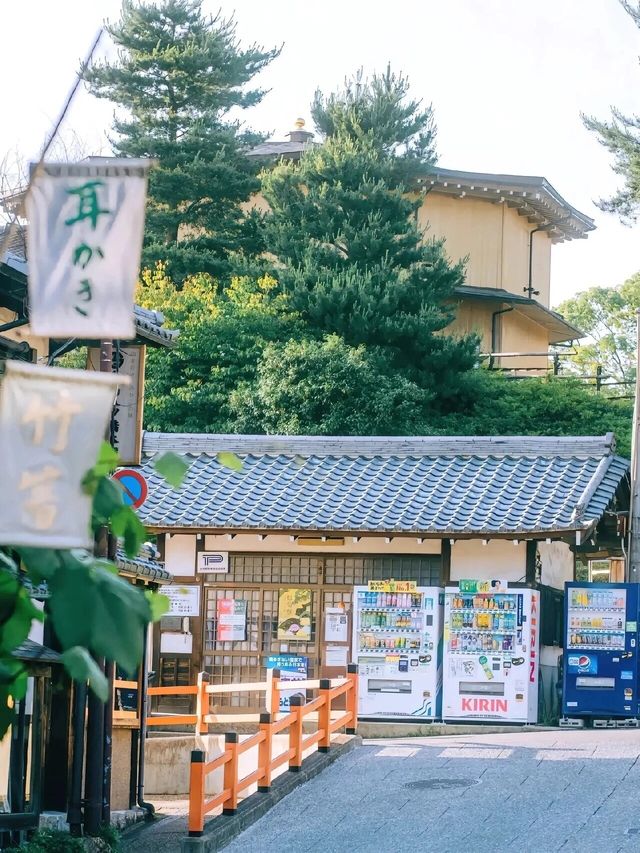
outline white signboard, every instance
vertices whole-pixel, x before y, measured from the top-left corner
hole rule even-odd
[[[170,604],[170,608],[166,615],[189,616],[198,616],[200,613],[200,586],[194,586],[170,585],[160,587],[159,592],[168,597]]]
[[[325,665],[328,667],[347,667],[348,646],[327,646],[325,656]]]
[[[118,375],[129,377],[129,384],[119,389],[116,398],[114,410],[114,444],[123,465],[139,465],[141,460],[141,447],[144,389],[144,368],[146,347],[141,346],[123,346],[118,349],[114,348],[114,368]],[[100,348],[94,347],[88,349],[87,368],[96,371],[100,370]]]
[[[229,552],[213,552],[207,551],[197,553],[197,568],[199,573],[229,573]]]
[[[2,482],[0,493],[0,544],[61,548],[90,548],[94,542],[90,529],[91,497],[83,491],[81,483],[86,473],[95,464],[109,419],[118,381],[118,376],[38,366],[9,360],[0,389],[0,467]]]
[[[191,654],[193,647],[193,635],[189,633],[161,632],[160,653],[180,653]]]
[[[133,296],[139,270],[143,233],[146,192],[149,161],[107,158],[74,164],[44,164],[34,169],[30,190],[26,197],[26,216],[29,222],[27,235],[29,266],[28,278],[30,326],[33,334],[47,337],[108,338],[133,339],[135,335]]]

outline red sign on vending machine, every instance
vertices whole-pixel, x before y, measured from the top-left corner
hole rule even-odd
[[[531,593],[531,613],[530,650],[529,656],[530,660],[530,671],[529,680],[533,685],[536,681],[536,651],[538,624],[538,617],[537,596],[535,592]]]

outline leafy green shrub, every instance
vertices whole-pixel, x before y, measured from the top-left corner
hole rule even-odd
[[[85,848],[82,839],[70,836],[67,832],[51,829],[43,829],[36,832],[31,841],[21,845],[16,851],[16,853],[85,853]]]

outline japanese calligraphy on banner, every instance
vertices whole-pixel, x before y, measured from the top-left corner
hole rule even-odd
[[[113,443],[123,465],[139,465],[141,460],[141,448],[144,388],[145,346],[124,346],[113,351],[113,364],[114,372],[129,377],[130,382],[118,389],[114,410],[113,423]],[[100,348],[88,348],[87,369],[100,371]]]
[[[35,170],[26,203],[29,268],[28,272],[30,325],[34,334],[53,337],[104,338],[134,339],[135,335],[133,295],[139,269],[144,223],[144,214],[149,161],[103,158],[97,163],[45,164]]]
[[[2,474],[2,488],[0,492],[0,544],[60,548],[89,547],[93,544],[90,529],[91,498],[84,493],[81,484],[84,475],[95,464],[109,418],[117,385],[122,379],[112,375],[45,367],[9,360],[0,389],[0,470]]]

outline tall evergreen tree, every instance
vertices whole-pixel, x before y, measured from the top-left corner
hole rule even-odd
[[[624,178],[624,185],[609,199],[603,199],[597,204],[602,210],[619,214],[621,219],[635,223],[640,212],[640,116],[636,115],[627,116],[618,109],[612,108],[612,121],[601,120],[591,116],[582,115],[585,126],[598,135],[600,143],[613,155],[614,161],[613,170]],[[621,4],[633,20],[636,26],[640,29],[640,2],[629,2],[629,0],[620,0]]]
[[[256,44],[243,49],[237,39],[235,19],[205,16],[201,10],[202,0],[159,0],[153,3],[124,0],[120,20],[107,28],[119,51],[116,61],[95,64],[85,76],[93,95],[111,100],[124,111],[114,120],[113,150],[119,156],[156,158],[160,163],[150,174],[144,262],[151,267],[158,260],[167,262],[172,278],[181,280],[190,273],[206,272],[219,277],[228,273],[230,255],[235,252],[255,253],[261,247],[255,219],[244,214],[240,206],[259,187],[253,163],[244,154],[259,139],[228,114],[235,108],[245,109],[258,103],[266,93],[258,88],[246,88],[253,78],[278,55],[279,49],[266,50]]]
[[[434,390],[440,400],[457,395],[461,375],[475,363],[477,343],[474,337],[458,340],[441,333],[453,318],[450,300],[456,286],[463,282],[463,265],[449,263],[442,241],[426,239],[415,218],[424,198],[414,180],[418,172],[425,176],[435,160],[433,114],[407,98],[407,80],[388,71],[384,75],[348,82],[344,90],[326,98],[317,93],[313,109],[317,130],[327,133],[324,144],[305,153],[298,163],[283,163],[263,177],[263,191],[272,211],[265,224],[267,250],[277,259],[276,274],[294,306],[319,336],[335,332],[350,346],[368,345],[384,355],[391,370],[399,370],[422,387]]]

